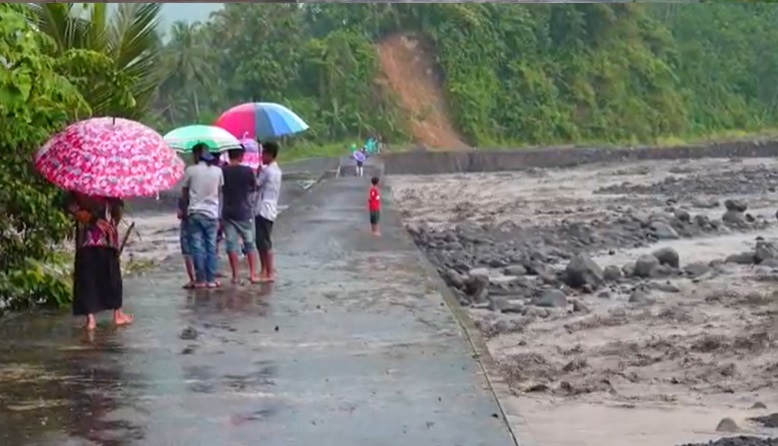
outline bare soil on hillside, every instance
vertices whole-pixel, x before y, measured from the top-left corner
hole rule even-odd
[[[482,331],[503,379],[509,383],[513,396],[504,403],[524,443],[547,446],[672,445],[718,441],[717,445],[777,444],[764,439],[777,435],[778,393],[774,384],[778,373],[778,229],[778,161],[771,159],[705,159],[693,161],[656,161],[591,165],[568,169],[529,169],[521,172],[390,177],[393,196],[412,235]]]
[[[458,150],[467,148],[450,120],[438,68],[434,61],[434,55],[425,41],[416,36],[411,35],[395,34],[382,40],[377,46],[380,61],[388,88],[395,93],[409,117],[412,135],[418,145],[431,149]]]

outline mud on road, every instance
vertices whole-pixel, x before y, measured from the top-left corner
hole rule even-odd
[[[487,344],[514,396],[504,405],[520,414],[527,424],[517,429],[541,445],[575,444],[580,445],[673,445],[721,440],[717,445],[774,445],[763,438],[778,436],[776,430],[752,419],[778,411],[778,392],[773,384],[778,370],[776,343],[778,336],[778,192],[778,162],[769,158],[654,161],[602,164],[563,169],[528,169],[519,172],[390,177],[393,196],[412,235],[487,338]],[[718,423],[728,417],[735,427]],[[560,418],[565,420],[565,429],[559,429]]]

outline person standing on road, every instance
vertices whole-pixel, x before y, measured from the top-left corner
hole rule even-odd
[[[375,236],[380,236],[379,226],[381,202],[380,201],[379,178],[374,176],[371,180],[371,186],[369,190],[368,201],[369,218],[371,227],[371,233]]]
[[[183,195],[188,198],[187,225],[195,272],[195,288],[216,288],[221,285],[216,279],[218,263],[216,243],[221,211],[221,193],[224,182],[222,170],[218,165],[218,159],[212,155],[204,145],[199,145],[194,150],[200,150],[201,154],[198,163],[187,168],[183,183]]]
[[[133,321],[133,317],[123,312],[123,285],[120,262],[118,226],[122,218],[124,202],[115,198],[95,197],[73,192],[67,208],[77,222],[72,311],[74,316],[82,316],[86,318],[84,328],[89,331],[96,330],[96,313],[108,310],[113,310],[113,321],[116,326],[130,325]]]
[[[244,149],[237,149],[228,151],[229,164],[223,168],[224,181],[223,192],[224,203],[222,213],[222,221],[226,243],[226,249],[232,273],[232,284],[239,284],[239,259],[238,255],[241,248],[238,243],[242,242],[242,251],[246,255],[249,271],[249,278],[252,283],[257,283],[256,271],[257,253],[254,234],[255,228],[253,211],[252,194],[256,187],[256,177],[250,166],[241,165],[245,151]]]
[[[274,257],[273,257],[271,237],[274,222],[278,214],[278,202],[280,194],[282,178],[282,172],[276,160],[279,148],[275,142],[269,142],[263,145],[262,159],[263,166],[257,178],[257,199],[255,209],[255,229],[256,243],[259,254],[260,264],[260,270],[259,281],[267,283],[275,281]]]
[[[367,156],[364,148],[357,150],[352,154],[356,162],[356,176],[362,177],[364,172],[364,164],[366,160]]]

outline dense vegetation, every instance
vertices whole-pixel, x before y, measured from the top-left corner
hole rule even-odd
[[[290,5],[228,4],[206,24],[175,27],[167,49],[176,56],[181,75],[167,84],[161,97],[166,125],[209,118],[229,104],[251,99],[277,100],[289,103],[315,125],[311,137],[318,142],[335,141],[374,131],[396,138],[408,138],[404,117],[390,94],[373,81],[381,77],[372,43],[394,32],[421,32],[435,45],[454,122],[469,143],[484,145],[597,141],[624,142],[652,142],[665,136],[701,136],[731,130],[751,131],[776,126],[777,53],[769,50],[778,42],[778,32],[774,26],[778,7],[760,4],[626,4],[517,5],[513,4],[430,4]]]
[[[594,141],[651,142],[669,136],[685,137],[711,135],[730,130],[753,131],[778,127],[778,52],[773,50],[778,42],[778,7],[764,4],[305,4],[228,4],[205,23],[177,23],[160,36],[158,3],[121,4],[113,15],[104,5],[75,3],[2,4],[0,11],[0,121],[0,310],[10,297],[16,306],[39,302],[60,304],[68,300],[67,276],[52,268],[51,248],[68,234],[68,222],[53,203],[58,193],[33,173],[28,160],[48,135],[71,121],[94,115],[114,115],[144,120],[161,131],[192,122],[209,122],[229,105],[254,100],[284,102],[300,113],[313,127],[301,141],[307,145],[337,143],[376,132],[393,141],[410,140],[408,118],[384,83],[375,43],[396,32],[421,34],[435,50],[453,122],[467,141],[480,146]]]

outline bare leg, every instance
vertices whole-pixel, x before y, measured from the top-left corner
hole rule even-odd
[[[122,309],[114,310],[113,317],[114,324],[117,326],[122,326],[132,324],[134,319],[132,315],[127,314],[122,311]]]
[[[195,284],[196,281],[194,268],[194,264],[191,256],[185,256],[184,258],[186,271],[188,276],[189,281],[185,287],[186,288],[192,288]]]
[[[256,251],[249,251],[246,255],[247,264],[248,264],[249,273],[250,281],[254,283],[258,282],[257,272],[256,274],[257,268],[258,257]]]
[[[232,282],[236,285],[239,281],[239,272],[238,274],[239,266],[239,261],[238,254],[233,252],[228,252],[228,258],[232,274]]]
[[[258,255],[260,264],[259,266],[260,268],[259,280],[265,282],[268,276],[267,271],[268,260],[267,259],[267,251],[259,251]]]
[[[275,282],[274,256],[272,251],[268,251],[266,254],[266,282]]]
[[[84,327],[86,331],[94,331],[96,328],[96,319],[94,314],[91,314],[87,315]]]

